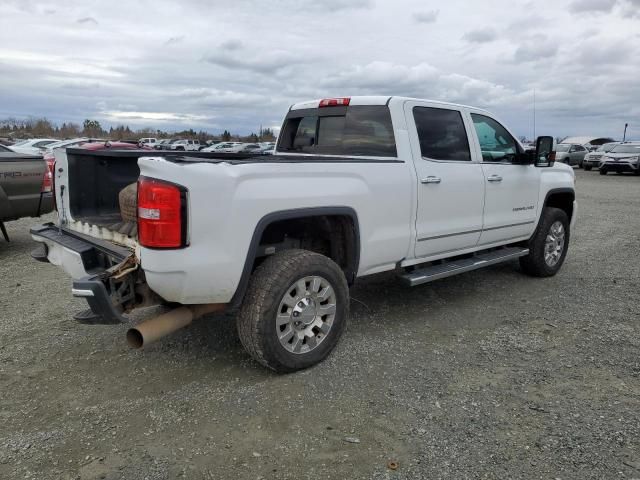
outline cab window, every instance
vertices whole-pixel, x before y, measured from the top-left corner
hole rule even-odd
[[[418,135],[422,158],[445,161],[470,161],[471,157],[466,129],[460,112],[456,110],[426,107],[414,107],[413,113]]]
[[[483,115],[471,113],[473,123],[479,141],[484,162],[512,163],[518,153],[521,153],[516,141],[502,125],[492,118]]]

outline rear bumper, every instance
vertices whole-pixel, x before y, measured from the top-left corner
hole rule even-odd
[[[135,300],[135,282],[132,274],[124,274],[116,279],[112,274],[124,263],[134,255],[130,250],[114,245],[48,223],[30,228],[32,239],[42,245],[31,254],[36,260],[47,261],[64,269],[73,279],[72,294],[77,297],[85,298],[94,314],[101,316],[104,323],[119,323],[124,319],[122,315],[127,304]]]

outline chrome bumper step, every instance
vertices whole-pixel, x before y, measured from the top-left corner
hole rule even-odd
[[[416,286],[436,280],[467,272],[489,266],[519,258],[528,254],[530,249],[519,247],[508,247],[484,253],[480,253],[469,258],[448,261],[444,263],[433,265],[400,275],[400,279],[409,286]]]

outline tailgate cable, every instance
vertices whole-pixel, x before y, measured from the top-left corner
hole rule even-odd
[[[64,193],[65,185],[61,185],[60,188],[61,208],[60,222],[58,224],[58,229],[60,234],[61,232],[61,227],[63,223],[65,223],[66,218],[65,218],[64,197]]]

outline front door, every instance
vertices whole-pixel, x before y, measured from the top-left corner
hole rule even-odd
[[[533,165],[513,164],[516,155],[521,152],[521,148],[511,134],[496,120],[484,114],[471,113],[475,136],[475,147],[480,150],[482,157],[482,169],[486,186],[483,229],[479,244],[483,245],[520,239],[531,235],[535,228],[539,198],[540,170]]]
[[[417,189],[416,240],[414,253],[417,258],[450,254],[457,251],[476,247],[482,228],[483,203],[485,184],[480,163],[470,147],[468,132],[472,127],[464,110],[435,103],[412,101],[405,103],[405,111],[418,182]]]

